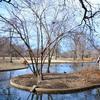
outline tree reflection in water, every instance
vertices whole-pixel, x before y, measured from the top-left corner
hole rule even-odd
[[[100,95],[100,88],[98,88],[96,92],[98,93],[96,93],[99,97]]]
[[[14,92],[13,94],[10,87],[6,88],[0,88],[0,100],[21,100],[20,96],[19,98]]]
[[[96,95],[92,93],[91,89],[90,91],[87,91],[80,93],[66,94],[34,94],[30,93],[27,98],[26,100],[100,100],[100,95],[97,95],[96,93]],[[92,96],[91,97],[91,95],[92,95]],[[22,99],[21,98],[21,100],[22,100]]]
[[[34,94],[30,93],[26,100],[44,100],[43,94]],[[46,96],[45,100],[54,100],[52,96],[53,95],[47,94],[47,98]]]
[[[10,87],[9,88],[5,88],[4,90],[4,88],[0,88],[0,100],[100,100],[100,91],[97,90],[99,89],[92,91],[91,90],[79,93],[67,94],[37,94],[29,93],[29,96],[27,92],[27,95],[25,94],[20,95],[14,92],[13,93]]]

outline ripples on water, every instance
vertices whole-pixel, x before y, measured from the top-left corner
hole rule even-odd
[[[100,100],[100,93],[96,91],[98,90],[96,89],[90,90],[79,93],[65,94],[44,94],[40,95],[32,94],[26,91],[14,88],[9,85],[9,80],[13,77],[24,74],[29,73],[31,73],[30,69],[22,69],[24,70],[20,70],[5,72],[0,72],[0,100]],[[93,66],[95,67],[95,64],[93,63],[81,63],[77,64],[63,64],[55,65],[51,65],[50,70],[52,72],[60,73],[64,73],[64,72],[68,73],[72,72],[77,71],[84,67],[92,67],[90,66],[94,67]],[[47,65],[44,65],[44,67],[43,71],[46,72],[46,69]]]

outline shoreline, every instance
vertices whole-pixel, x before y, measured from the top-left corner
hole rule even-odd
[[[84,58],[83,60],[78,58],[75,60],[72,58],[60,58],[62,57],[55,59],[53,58],[51,61],[51,63],[76,63],[80,62],[78,63],[83,62],[96,62],[96,58]],[[24,60],[22,57],[12,57],[13,62],[19,63],[23,64]],[[10,57],[5,57],[5,59],[2,58],[4,57],[0,57],[0,63],[3,62],[10,62]],[[31,63],[31,61],[29,57],[25,57],[26,61],[29,63]],[[41,62],[41,61],[39,58],[38,61],[39,65]],[[48,62],[47,58],[44,63],[48,63]],[[33,61],[35,64],[34,60]]]
[[[13,63],[10,63],[10,61],[9,57],[5,58],[3,61],[3,58],[2,60],[0,56],[0,72],[6,71],[17,70],[28,68],[27,64],[24,63],[24,59],[20,58],[22,57],[17,58],[13,57]],[[53,59],[51,60],[51,64],[61,64],[74,63],[85,63],[96,62],[96,60],[94,59],[90,59],[78,60],[80,59],[76,60],[72,60],[72,58],[58,58],[57,60]],[[31,59],[30,61],[28,57],[26,58],[28,63],[31,64]],[[48,64],[48,60],[45,60],[44,64]],[[41,62],[39,59],[38,64],[41,64]],[[35,63],[34,60],[33,62]]]

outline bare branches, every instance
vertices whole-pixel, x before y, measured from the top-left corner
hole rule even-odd
[[[79,0],[79,1],[81,5],[84,10],[84,14],[83,19],[85,22],[87,18],[88,20],[93,18],[93,17],[99,13],[100,13],[100,11],[96,11],[93,13],[91,4],[86,0]],[[87,4],[89,7],[89,8],[85,5]]]
[[[1,3],[3,1],[9,3],[12,1],[10,0],[0,0]]]

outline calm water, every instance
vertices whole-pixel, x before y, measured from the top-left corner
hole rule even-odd
[[[78,93],[66,94],[44,94],[40,95],[32,94],[26,91],[17,89],[10,86],[9,84],[9,80],[13,77],[24,74],[29,73],[31,73],[30,69],[25,69],[21,70],[13,71],[5,72],[1,72],[0,75],[0,100],[100,100],[100,94],[97,90],[97,89],[90,90]],[[52,67],[50,69],[51,72],[64,73],[64,72],[68,73],[76,71],[81,69],[82,68],[86,67],[90,67],[94,65],[94,63],[83,63],[83,64],[81,63],[79,64],[66,64],[52,65]],[[44,69],[43,71],[46,72],[46,66],[45,64]]]

